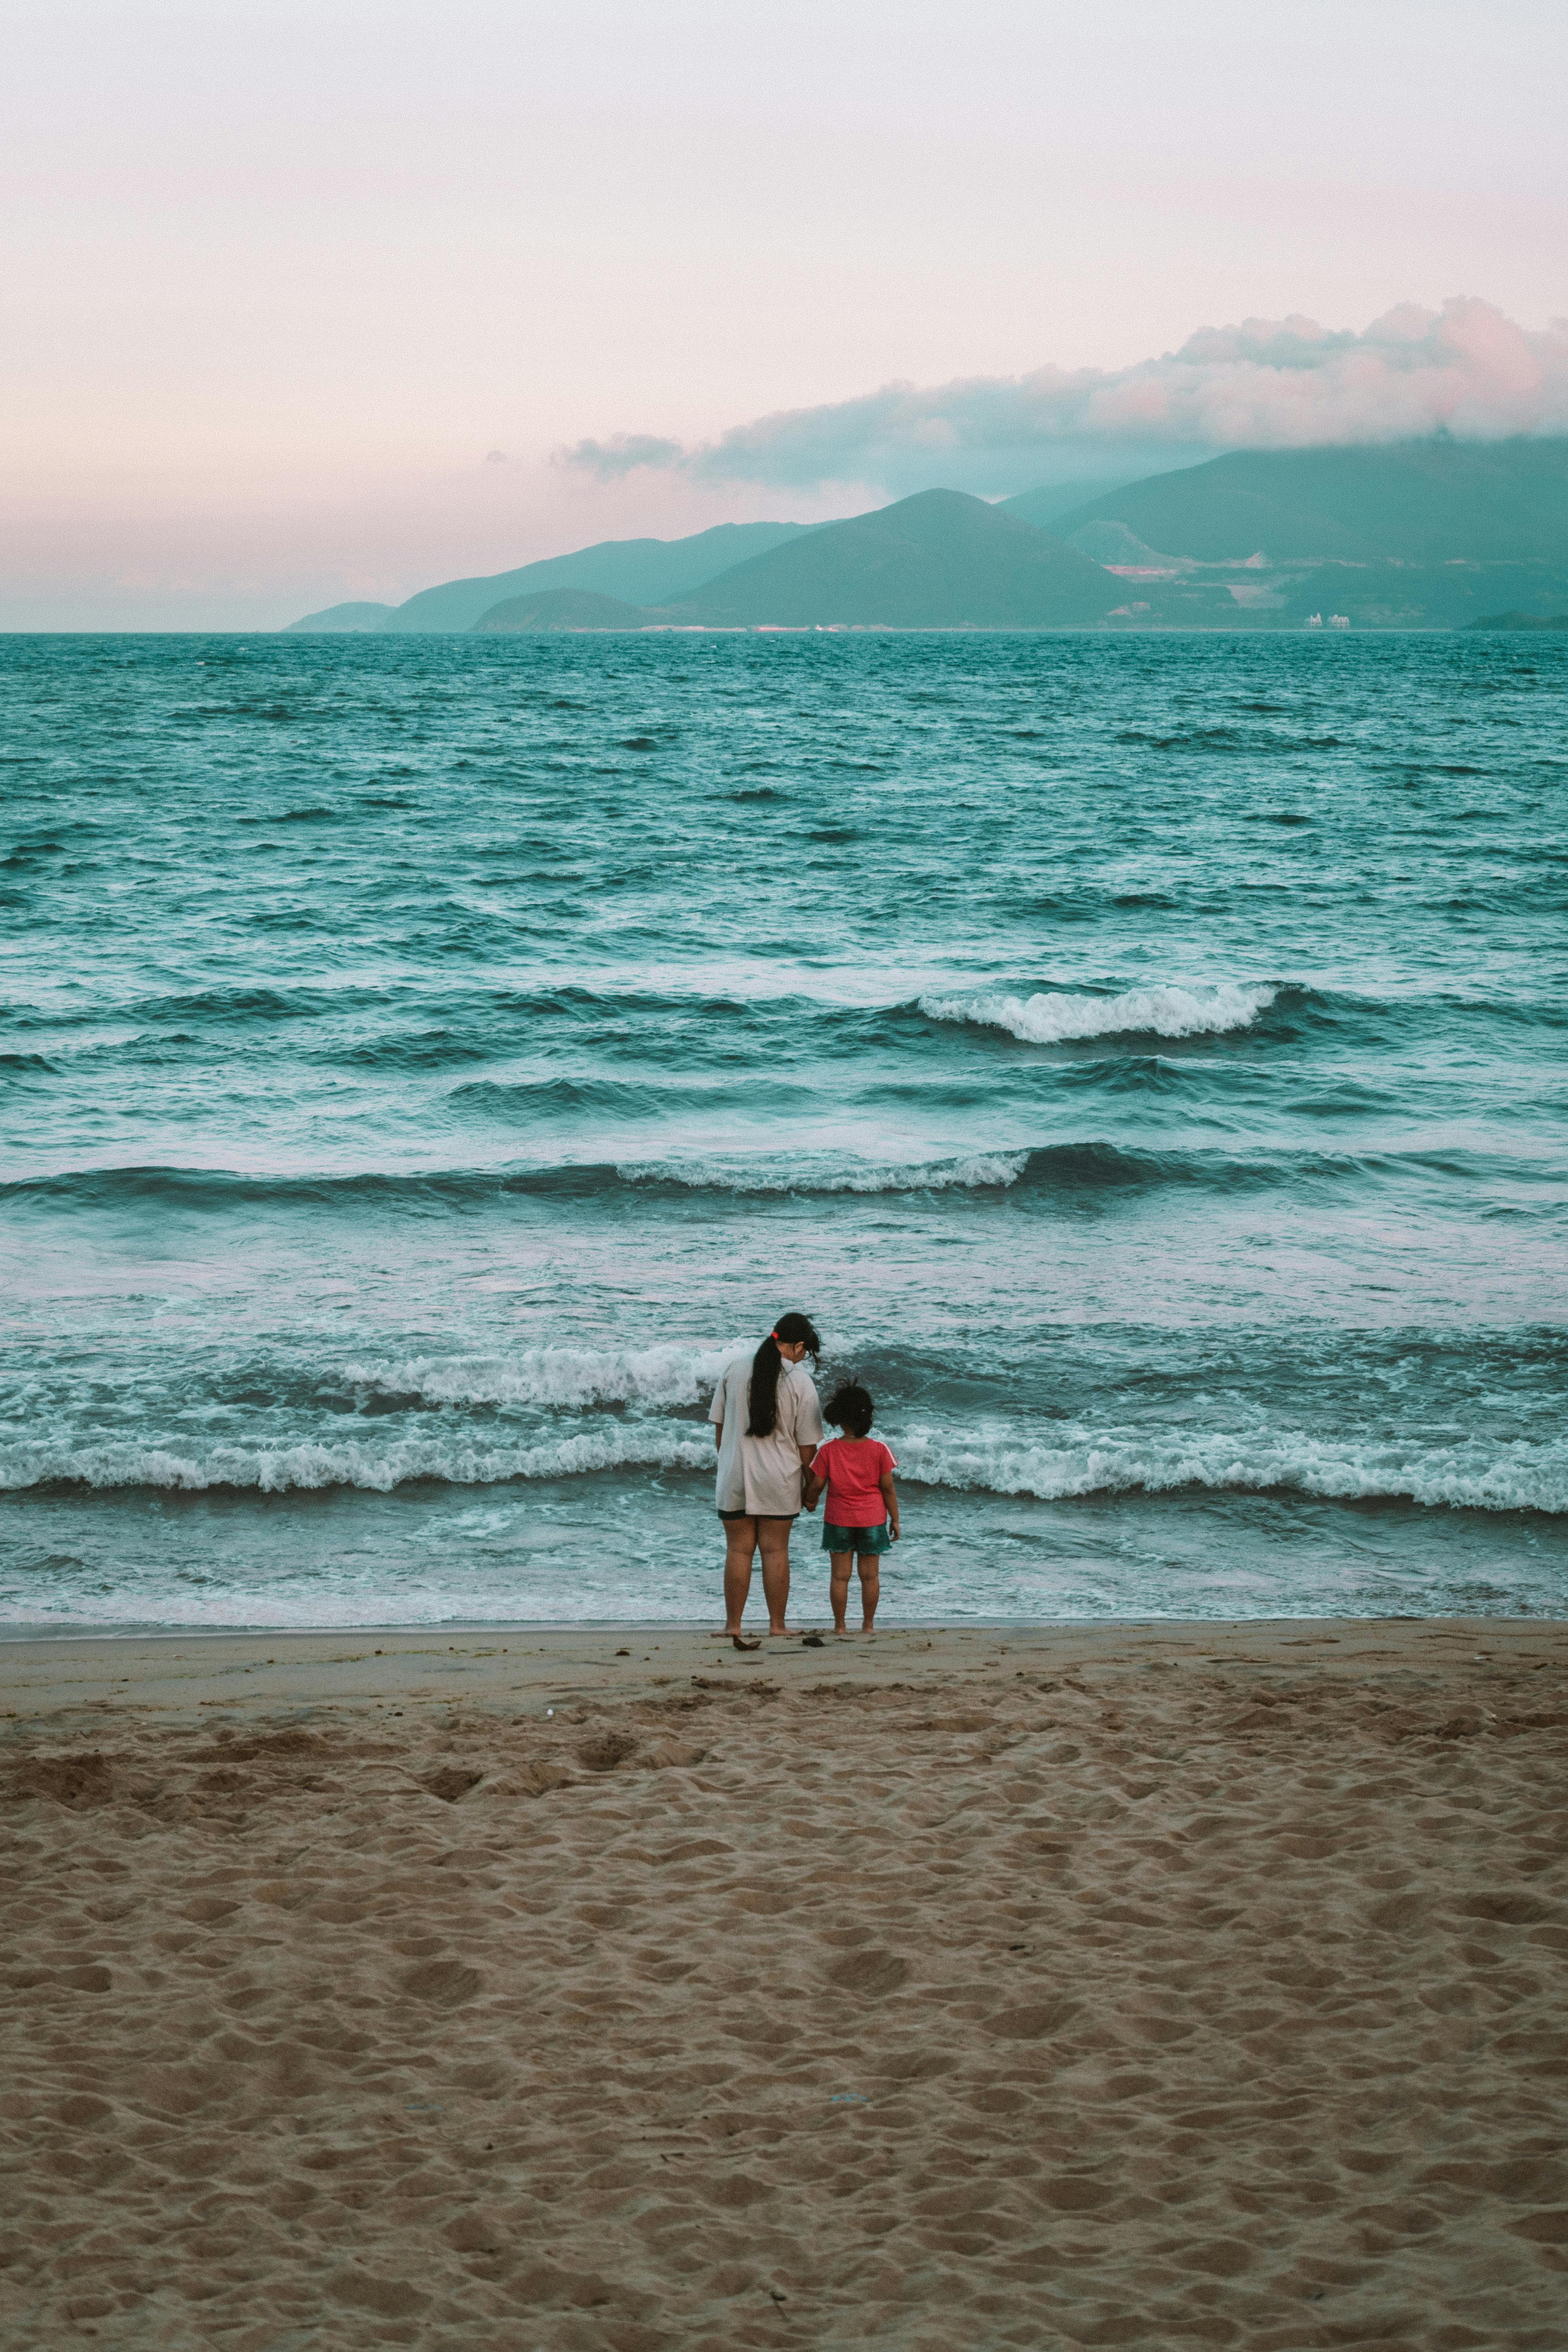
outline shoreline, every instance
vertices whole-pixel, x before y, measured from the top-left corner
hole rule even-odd
[[[50,1642],[312,1640],[434,1639],[454,1633],[462,1638],[626,1635],[650,1638],[661,1633],[707,1636],[712,1630],[707,1618],[599,1618],[568,1621],[554,1619],[453,1619],[413,1624],[404,1621],[274,1625],[260,1623],[52,1627],[45,1624],[0,1626],[0,1652]],[[1248,1627],[1419,1624],[1568,1624],[1567,1600],[1561,1612],[1506,1611],[1478,1616],[1402,1612],[1386,1613],[1213,1616],[1161,1615],[1029,1618],[985,1615],[879,1625],[875,1637],[951,1635],[970,1633],[1029,1635],[1121,1631],[1246,1631]],[[803,1638],[815,1628],[803,1621],[791,1633]],[[748,1622],[747,1633],[763,1631]]]
[[[535,1694],[568,1691],[599,1699],[639,1699],[693,1675],[778,1676],[781,1688],[827,1676],[884,1686],[903,1676],[926,1681],[1003,1668],[1146,1666],[1152,1663],[1313,1667],[1325,1672],[1413,1673],[1447,1653],[1512,1664],[1534,1654],[1568,1654],[1568,1621],[1537,1618],[1416,1618],[1399,1616],[919,1625],[808,1640],[805,1626],[742,1654],[712,1631],[662,1622],[575,1628],[521,1626],[171,1632],[44,1635],[0,1640],[0,1724],[30,1718],[44,1711],[110,1708],[165,1714],[223,1707],[255,1715],[326,1706],[384,1706],[393,1696],[440,1705],[458,1696],[489,1710],[525,1709]]]

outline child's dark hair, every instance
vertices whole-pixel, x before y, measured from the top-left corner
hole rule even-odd
[[[839,1384],[825,1409],[825,1420],[853,1438],[864,1438],[871,1427],[874,1416],[873,1400],[865,1386],[853,1381],[844,1381]]]

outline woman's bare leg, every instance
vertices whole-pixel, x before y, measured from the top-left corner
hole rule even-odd
[[[861,1631],[868,1633],[874,1629],[874,1618],[879,1597],[879,1561],[877,1554],[858,1555],[857,1563],[860,1582],[863,1616]],[[845,1577],[847,1600],[847,1564],[846,1560]]]
[[[840,1634],[847,1633],[846,1617],[852,1554],[830,1553],[830,1600],[835,1633]]]
[[[726,1546],[724,1592],[726,1614],[725,1635],[739,1635],[751,1583],[753,1555],[758,1542],[758,1519],[749,1517],[723,1520]]]
[[[764,1599],[769,1612],[769,1634],[784,1634],[788,1630],[785,1622],[790,1586],[789,1540],[793,1522],[788,1518],[763,1517],[754,1522],[762,1558],[762,1573]]]

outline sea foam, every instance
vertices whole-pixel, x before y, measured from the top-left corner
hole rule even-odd
[[[110,1442],[74,1446],[23,1442],[0,1447],[0,1492],[70,1484],[100,1490],[146,1488],[193,1492],[228,1488],[276,1494],[342,1488],[384,1493],[423,1481],[459,1486],[497,1485],[625,1469],[711,1467],[714,1451],[709,1432],[697,1438],[679,1427],[655,1422],[579,1433],[524,1445],[478,1443],[456,1430],[399,1436],[387,1444],[353,1439],[254,1448],[220,1443],[207,1450]]]
[[[994,992],[972,998],[927,994],[918,1000],[921,1011],[936,1020],[999,1028],[1027,1043],[1048,1044],[1115,1036],[1152,1034],[1168,1038],[1220,1034],[1248,1027],[1279,992],[1275,985],[1227,982],[1204,986],[1167,985],[1130,990],[1107,997],[1052,992],[1025,997]]]
[[[1146,1432],[1106,1433],[1066,1428],[1041,1443],[1001,1433],[971,1440],[931,1432],[907,1435],[896,1444],[902,1476],[935,1487],[1055,1500],[1117,1493],[1163,1493],[1192,1488],[1263,1493],[1286,1490],[1330,1498],[1404,1500],[1428,1507],[1555,1514],[1568,1512],[1568,1443],[1484,1442],[1423,1447],[1363,1439],[1324,1439],[1292,1431],[1187,1431],[1166,1440]]]
[[[1293,1431],[1185,1431],[1168,1439],[1148,1432],[1099,1432],[1056,1425],[1047,1439],[1000,1431],[970,1435],[936,1430],[889,1433],[905,1481],[919,1486],[1053,1501],[1122,1493],[1165,1493],[1190,1488],[1263,1494],[1286,1490],[1333,1499],[1383,1499],[1491,1512],[1568,1513],[1568,1442],[1477,1441],[1424,1447],[1363,1439],[1325,1439]],[[522,1443],[479,1442],[458,1423],[426,1427],[382,1441],[358,1438],[253,1448],[220,1443],[208,1448],[105,1442],[76,1445],[16,1442],[0,1448],[0,1491],[73,1485],[98,1489],[250,1490],[269,1494],[342,1488],[384,1493],[423,1482],[472,1487],[644,1470],[711,1470],[711,1434],[682,1423],[648,1418]]]
[[[873,1163],[826,1155],[803,1155],[792,1158],[679,1159],[618,1165],[616,1174],[625,1182],[757,1195],[913,1192],[1006,1188],[1016,1182],[1032,1157],[1027,1149],[911,1162]]]
[[[724,1344],[661,1343],[640,1349],[599,1349],[559,1346],[521,1349],[510,1357],[421,1357],[349,1364],[342,1375],[347,1387],[380,1397],[411,1397],[426,1405],[579,1408],[619,1404],[658,1408],[688,1405],[709,1396],[727,1363],[739,1353],[751,1354],[756,1339],[738,1337]]]

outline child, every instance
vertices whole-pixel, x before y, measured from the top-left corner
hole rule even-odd
[[[892,1474],[897,1463],[887,1446],[868,1436],[875,1409],[869,1392],[857,1382],[841,1383],[825,1409],[825,1419],[845,1433],[818,1449],[805,1478],[805,1507],[813,1510],[825,1487],[828,1496],[821,1547],[830,1553],[830,1597],[836,1634],[847,1634],[846,1620],[851,1555],[856,1558],[861,1587],[862,1633],[871,1633],[879,1595],[879,1557],[900,1535],[899,1504]]]

